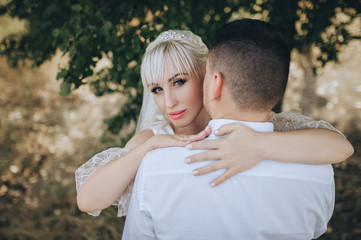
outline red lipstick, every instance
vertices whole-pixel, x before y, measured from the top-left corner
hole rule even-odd
[[[186,110],[182,110],[180,111],[176,111],[169,113],[169,116],[173,119],[177,119],[181,118],[184,114]]]

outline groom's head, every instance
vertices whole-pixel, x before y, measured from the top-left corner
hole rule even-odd
[[[232,22],[225,25],[216,33],[208,55],[206,74],[204,85],[204,99],[206,108],[212,118],[223,118],[229,115],[229,111],[233,108],[233,112],[268,112],[279,102],[283,95],[286,87],[288,77],[290,58],[289,50],[285,40],[280,32],[269,24],[258,20],[244,19]]]

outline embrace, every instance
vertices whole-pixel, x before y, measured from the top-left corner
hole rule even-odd
[[[189,31],[171,30],[163,32],[148,46],[141,65],[141,75],[144,88],[143,104],[135,136],[122,148],[112,148],[97,154],[76,171],[77,201],[79,209],[95,216],[99,215],[101,210],[113,204],[118,206],[118,216],[127,216],[122,239],[126,240],[145,239],[186,239],[199,240],[268,239],[281,240],[317,238],[325,232],[333,212],[335,197],[335,189],[332,164],[346,160],[353,152],[353,148],[342,133],[324,121],[315,121],[301,114],[291,113],[274,114],[272,110],[283,96],[287,84],[290,60],[290,52],[282,34],[270,24],[259,20],[241,19],[227,24],[217,31],[209,50],[198,36]]]

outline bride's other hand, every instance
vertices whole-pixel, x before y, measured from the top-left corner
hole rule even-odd
[[[262,147],[262,133],[255,131],[241,123],[233,123],[225,125],[218,129],[215,133],[216,136],[222,136],[228,134],[228,136],[224,138],[191,143],[185,146],[190,149],[208,149],[212,150],[193,155],[185,159],[185,163],[190,163],[215,159],[218,160],[204,167],[193,170],[193,175],[202,175],[224,168],[228,170],[219,177],[210,183],[212,187],[220,184],[236,174],[251,168],[264,159],[263,155],[264,147]]]
[[[170,147],[185,146],[193,142],[195,142],[203,139],[207,137],[211,132],[211,129],[208,125],[206,128],[197,134],[192,135],[178,134],[170,135],[172,134],[162,134],[156,135],[149,139],[152,149],[164,148],[165,147]]]

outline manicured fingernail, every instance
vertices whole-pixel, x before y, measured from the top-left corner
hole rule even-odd
[[[191,149],[192,148],[192,144],[189,144],[185,146],[187,149]]]
[[[192,173],[194,175],[198,175],[199,173],[199,171],[197,170],[193,170]]]
[[[213,181],[211,184],[210,182],[210,187],[215,187],[216,185]]]
[[[219,130],[218,129],[214,131],[214,134],[218,134]]]
[[[186,163],[190,163],[191,161],[191,159],[189,158],[185,158],[184,161]]]
[[[190,143],[192,141],[188,140],[187,139],[186,143]]]

